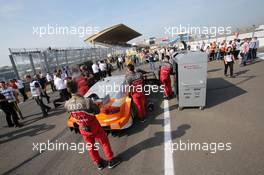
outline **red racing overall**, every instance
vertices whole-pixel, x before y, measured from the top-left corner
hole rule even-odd
[[[161,66],[160,69],[160,80],[161,82],[164,86],[165,96],[168,97],[172,95],[172,91],[171,82],[170,75],[172,71],[172,67],[171,63],[168,62],[170,61],[164,61]]]
[[[113,153],[107,136],[104,130],[103,130],[95,116],[95,114],[100,112],[100,109],[89,99],[85,99],[85,98],[78,95],[73,95],[72,98],[65,103],[65,107],[77,121],[79,125],[80,132],[85,142],[90,144],[92,147],[89,151],[89,153],[94,163],[97,164],[101,163],[101,158],[98,152],[98,148],[95,147],[95,140],[96,140],[101,144],[105,157],[110,162],[113,158]]]
[[[130,86],[129,91],[130,89],[130,94],[136,107],[138,111],[138,117],[142,120],[144,119],[146,114],[145,107],[145,95],[143,91],[143,78],[141,73],[137,72],[135,72],[127,74],[126,79],[127,82]]]
[[[88,92],[89,88],[87,81],[87,79],[81,75],[80,77],[74,79],[77,83],[78,84],[79,92],[80,95],[83,96]]]

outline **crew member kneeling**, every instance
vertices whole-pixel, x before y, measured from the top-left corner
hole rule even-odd
[[[108,162],[108,168],[113,168],[119,164],[120,160],[113,158],[113,153],[107,136],[105,132],[101,127],[95,115],[99,113],[100,111],[99,107],[89,98],[85,98],[78,94],[78,84],[74,81],[69,81],[67,84],[67,89],[72,95],[71,99],[70,99],[65,103],[65,107],[70,114],[76,119],[79,126],[80,132],[85,142],[94,146],[88,151],[93,161],[97,166],[98,170],[100,170],[104,168],[103,162],[101,158],[95,145],[95,140],[97,140],[101,145],[106,158]]]
[[[127,65],[127,69],[128,73],[126,75],[126,81],[129,86],[129,91],[135,105],[137,109],[138,113],[139,120],[143,122],[145,121],[145,117],[146,113],[145,108],[145,95],[143,91],[143,77],[142,73],[138,72],[135,72],[134,67],[134,65],[130,64]]]
[[[172,65],[169,61],[170,57],[167,55],[166,55],[160,67],[160,79],[161,83],[164,85],[165,96],[163,97],[167,99],[170,98],[172,95],[172,91],[170,75],[172,72]]]

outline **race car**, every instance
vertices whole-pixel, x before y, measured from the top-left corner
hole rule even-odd
[[[90,98],[98,105],[100,109],[100,113],[95,116],[104,130],[122,130],[130,127],[133,123],[133,119],[136,118],[137,112],[136,108],[127,90],[125,80],[125,75],[118,75],[109,77],[103,79],[94,84],[84,96],[86,98]],[[136,70],[143,74],[144,84],[148,84],[151,85],[155,84],[159,85],[160,83],[156,76],[154,72],[146,72],[142,70]],[[78,125],[75,119],[71,115],[68,120],[68,126],[71,130],[75,130],[76,133],[79,133]],[[149,102],[149,108],[153,108],[153,104]]]
[[[95,116],[101,125],[105,130],[120,130],[128,128],[133,124],[133,119],[136,113],[133,104],[132,100],[129,95],[125,87],[125,75],[120,75],[118,76],[114,76],[105,78],[99,81],[93,85],[85,95],[85,98],[89,97],[98,105],[100,109],[100,113]],[[70,116],[68,122],[68,126],[72,131],[74,128],[77,133],[78,131],[78,126],[75,119]]]

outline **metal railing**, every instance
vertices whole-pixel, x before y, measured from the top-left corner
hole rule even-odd
[[[93,47],[89,48],[49,48],[43,49],[39,48],[33,49],[35,48],[21,49],[15,48],[9,49],[10,53],[10,60],[12,64],[14,72],[15,72],[16,78],[21,78],[28,74],[34,75],[39,72],[45,73],[48,72],[52,72],[56,69],[66,67],[70,67],[74,65],[80,64],[87,61],[91,61],[105,59],[107,58],[108,54],[115,55],[121,54],[125,53],[126,48],[122,47],[111,47],[107,48],[101,47]]]

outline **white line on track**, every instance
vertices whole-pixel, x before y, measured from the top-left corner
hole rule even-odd
[[[174,175],[174,171],[173,154],[171,144],[172,143],[171,134],[171,123],[170,119],[169,104],[168,100],[165,100],[164,103],[164,175]]]

